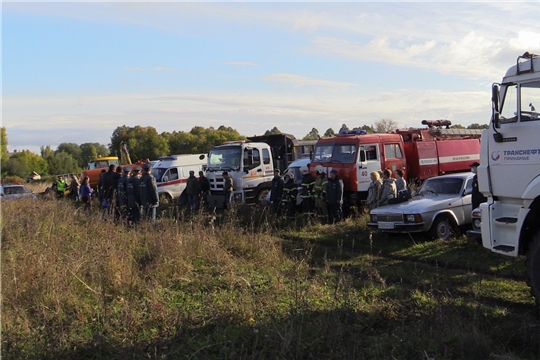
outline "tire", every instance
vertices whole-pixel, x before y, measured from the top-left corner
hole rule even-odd
[[[165,193],[160,193],[159,196],[159,200],[160,204],[162,204],[167,205],[172,203],[173,201],[172,197],[169,194]]]
[[[536,300],[537,305],[540,305],[540,231],[535,234],[527,252],[526,257],[526,270],[527,284],[530,286],[532,295]]]
[[[264,199],[270,191],[270,189],[266,188],[264,188],[259,191],[256,198],[257,200],[257,204],[262,204],[262,203]]]
[[[433,238],[445,241],[449,239],[453,232],[453,228],[447,216],[438,216],[435,220],[431,227],[430,233]]]

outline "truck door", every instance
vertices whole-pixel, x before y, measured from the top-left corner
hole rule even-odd
[[[358,157],[358,169],[357,173],[358,179],[358,192],[365,192],[368,190],[370,182],[371,182],[370,173],[381,169],[380,156],[379,144],[367,144],[360,146],[360,153]]]
[[[406,166],[405,159],[403,155],[402,143],[388,143],[384,145],[384,151],[385,155],[384,168],[392,170],[393,176],[395,178],[394,174],[397,169],[401,169],[405,173],[406,171]],[[404,174],[404,177],[407,178],[406,174]]]

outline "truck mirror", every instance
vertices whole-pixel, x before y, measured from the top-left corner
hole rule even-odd
[[[492,121],[495,127],[498,128],[500,127],[499,106],[499,88],[497,84],[492,85],[492,110],[493,114],[492,117]]]

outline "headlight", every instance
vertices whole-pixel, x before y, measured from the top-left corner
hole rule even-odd
[[[404,217],[405,221],[409,223],[417,223],[422,222],[422,216],[419,214],[405,214]]]
[[[377,215],[375,214],[371,214],[371,221],[373,222],[377,222]]]
[[[472,223],[473,227],[475,230],[479,230],[481,227],[481,220],[477,218],[476,218],[474,219],[473,219]]]

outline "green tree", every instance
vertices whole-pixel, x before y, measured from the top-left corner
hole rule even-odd
[[[375,129],[372,126],[368,125],[363,125],[363,126],[359,128],[362,130],[367,130],[365,131],[369,134],[371,134],[375,133]]]
[[[373,127],[376,133],[385,133],[393,131],[398,128],[398,124],[396,121],[389,119],[382,119],[375,122]]]
[[[318,130],[316,128],[312,128],[312,130],[307,134],[306,135],[302,140],[316,140],[320,138]]]
[[[467,126],[467,129],[487,129],[490,127],[488,126],[490,125],[486,124],[481,125],[477,123],[470,124],[472,125]]]
[[[342,124],[341,129],[340,127],[340,131],[345,130],[350,130],[346,124]]]
[[[276,127],[273,127],[271,130],[267,130],[264,135],[266,136],[271,135],[279,134],[283,133]]]
[[[240,135],[236,130],[230,127],[220,126],[217,130],[212,127],[206,129],[202,127],[194,127],[190,132],[176,131],[169,133],[162,133],[161,136],[167,140],[172,154],[188,154],[205,153],[209,151],[213,146],[221,144],[226,141],[239,140],[245,139],[245,137]]]
[[[47,161],[42,157],[28,150],[23,150],[12,155],[7,162],[5,168],[7,175],[13,175],[18,176],[22,178],[26,178],[32,171],[36,171],[39,174],[46,174],[49,172],[48,165]]]
[[[156,159],[162,156],[169,154],[169,146],[166,137],[159,135],[154,127],[149,126],[145,127],[138,126],[132,127],[128,127],[124,125],[115,129],[111,137],[111,143],[109,149],[112,154],[118,154],[121,142],[125,142],[129,151],[131,160],[136,161],[140,159]]]
[[[2,174],[7,174],[7,170],[5,173],[4,171],[4,167],[7,163],[9,159],[9,156],[7,148],[8,143],[7,138],[7,132],[5,127],[1,127],[1,136],[0,140],[1,144],[1,154],[0,165],[2,168]]]
[[[455,124],[457,125],[451,125],[450,128],[453,129],[465,129],[465,127],[459,124]]]
[[[323,138],[327,138],[334,137],[336,135],[333,129],[331,128],[330,128],[326,130],[323,136]]]
[[[81,170],[76,159],[72,155],[62,151],[63,152],[56,152],[52,158],[48,162],[49,169],[49,173],[54,175],[61,174],[75,173],[78,174]]]
[[[80,158],[81,156],[81,161],[79,165],[82,169],[86,169],[88,165],[88,162],[95,159],[99,156],[105,156],[109,155],[109,151],[106,146],[98,143],[85,143],[80,145],[81,153]]]
[[[86,164],[82,159],[82,150],[80,146],[78,144],[74,143],[61,143],[55,152],[56,153],[64,152],[71,155],[77,162],[79,168],[83,168],[87,165]]]

